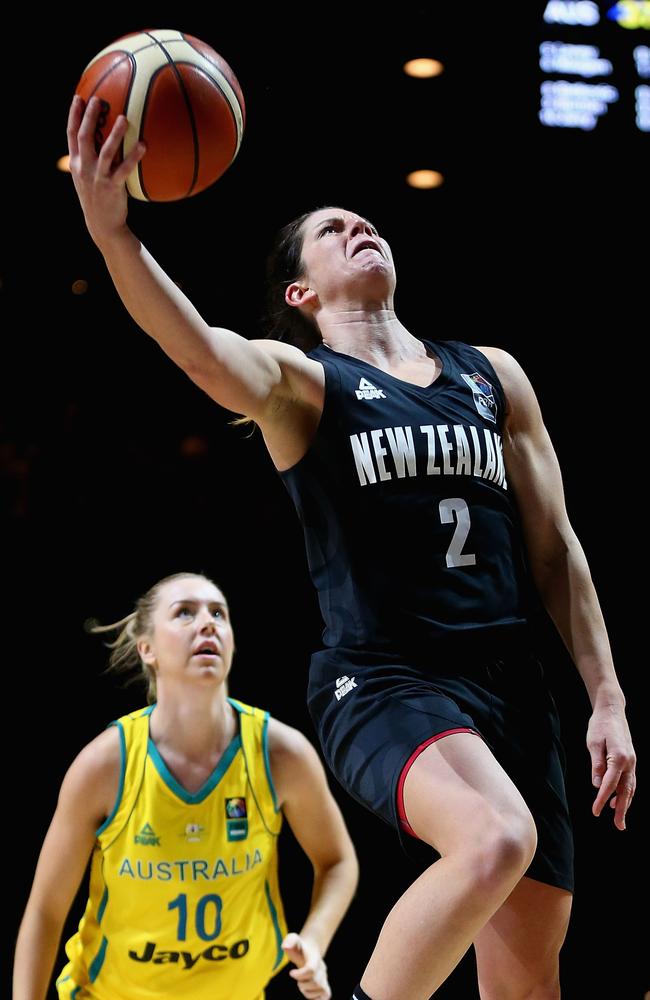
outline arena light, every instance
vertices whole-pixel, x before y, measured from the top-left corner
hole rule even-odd
[[[403,65],[403,70],[407,75],[417,78],[431,78],[440,75],[444,70],[444,66],[440,61],[430,58],[417,58],[408,61]]]
[[[420,169],[407,174],[406,181],[409,186],[419,189],[429,189],[436,188],[442,185],[444,181],[443,175],[437,171],[426,169]]]

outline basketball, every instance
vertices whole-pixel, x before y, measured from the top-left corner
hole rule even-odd
[[[86,103],[94,95],[102,101],[94,139],[97,152],[109,134],[118,116],[124,114],[129,124],[122,145],[121,158],[125,158],[139,141],[145,141],[147,152],[127,179],[128,193],[141,201],[164,202],[187,198],[204,190],[221,177],[239,152],[245,124],[245,104],[237,78],[226,61],[207,44],[192,36],[178,31],[160,29],[128,34],[119,38],[96,55],[86,67],[75,91]]]

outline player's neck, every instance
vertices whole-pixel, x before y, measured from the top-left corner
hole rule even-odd
[[[203,688],[199,687],[190,692],[185,691],[182,698],[165,690],[159,690],[157,702],[151,716],[150,735],[159,750],[168,747],[190,759],[200,759],[216,750],[222,753],[235,735],[237,728],[236,712],[227,700],[224,686],[220,685],[214,693],[210,694]]]
[[[333,350],[364,360],[381,367],[417,360],[426,354],[423,343],[412,335],[397,318],[393,310],[385,309],[374,310],[350,308],[319,314],[319,325],[324,343]]]

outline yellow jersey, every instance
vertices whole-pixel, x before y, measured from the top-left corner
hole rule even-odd
[[[260,1000],[267,982],[287,961],[280,944],[287,930],[278,885],[277,839],[283,822],[271,778],[267,739],[268,713],[228,698],[238,715],[238,731],[209,779],[197,793],[189,793],[175,780],[148,734],[153,705],[118,719],[122,767],[116,806],[98,831],[91,862],[89,898],[77,932],[65,946],[69,961],[56,982],[60,1000],[152,1000],[164,997],[192,1000]]]

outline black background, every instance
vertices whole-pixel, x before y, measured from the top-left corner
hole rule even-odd
[[[542,38],[584,40],[577,29],[543,28],[540,5],[396,5],[394,9],[277,6],[260,14],[249,9],[210,12],[191,2],[170,16],[145,8],[87,23],[75,8],[26,28],[9,70],[5,127],[11,142],[3,167],[6,210],[16,210],[16,222],[5,226],[2,269],[3,353],[0,428],[4,576],[7,769],[10,777],[7,855],[16,887],[10,896],[11,934],[17,928],[62,776],[78,750],[111,720],[143,700],[102,674],[107,653],[81,626],[90,615],[109,622],[129,612],[136,598],[163,575],[180,570],[204,571],[222,585],[231,605],[238,649],[229,688],[239,698],[262,706],[314,737],[305,707],[308,654],[319,643],[320,623],[295,513],[256,432],[251,438],[190,382],[130,320],[85,229],[70,177],[53,169],[64,148],[68,103],[82,69],[97,51],[126,31],[171,25],[205,40],[233,66],[247,101],[247,126],[239,158],[216,185],[191,200],[165,205],[131,203],[130,224],[210,323],[259,337],[265,257],[277,227],[305,210],[333,203],[368,215],[392,246],[398,269],[397,313],[412,333],[504,347],[521,361],[535,385],[562,466],[569,514],[585,548],[607,622],[637,747],[643,742],[643,629],[639,596],[647,558],[641,482],[645,471],[643,342],[647,329],[648,136],[634,129],[631,95],[591,132],[543,129],[538,122],[538,45]],[[539,623],[568,752],[568,787],[577,841],[577,890],[572,923],[562,957],[563,995],[639,1000],[650,986],[634,909],[642,903],[641,797],[637,798],[626,834],[615,832],[610,817],[592,818],[589,762],[584,742],[589,706],[579,678],[548,622]],[[389,908],[418,872],[401,854],[395,835],[348,798],[331,780],[361,858],[361,887],[327,957],[336,1000],[350,996]],[[297,928],[308,903],[309,868],[287,829],[282,849],[282,883],[290,925]],[[628,32],[603,24],[608,51],[625,77],[633,44],[648,44],[648,32]],[[447,66],[442,78],[417,82],[401,74],[405,58],[432,54]],[[437,996],[475,998],[473,959],[468,955]],[[420,166],[440,169],[447,179],[442,189],[423,193],[406,187],[403,174]],[[269,998],[299,996],[285,972],[269,990]],[[71,283],[87,279],[88,293],[72,296]],[[80,915],[81,899],[71,913],[66,937]]]

